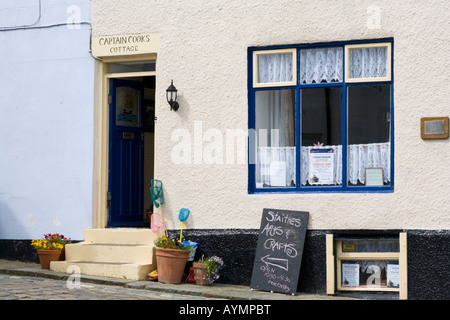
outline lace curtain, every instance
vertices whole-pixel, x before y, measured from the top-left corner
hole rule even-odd
[[[293,62],[292,53],[281,53],[279,54],[266,54],[258,56],[258,83],[289,82],[293,80]]]
[[[350,183],[357,184],[358,182],[365,183],[365,168],[370,167],[383,167],[383,179],[386,184],[390,181],[390,143],[372,143],[374,144],[354,145],[348,145],[348,179]]]
[[[349,182],[353,184],[361,183],[365,184],[365,168],[370,167],[383,167],[384,183],[390,183],[390,143],[376,143],[371,144],[349,145],[347,148],[348,166],[347,173]],[[275,186],[282,186],[286,187],[295,185],[296,172],[295,165],[295,147],[257,147],[257,153],[256,176],[256,187],[263,187],[274,186],[271,181],[274,179],[280,180],[279,176],[276,177],[271,175],[271,164],[274,163],[279,167],[281,162],[285,171],[285,180],[283,184],[278,184]],[[342,185],[342,146],[339,145],[317,147],[313,146],[301,147],[301,173],[300,180],[302,185],[306,185],[309,175],[309,150],[313,148],[333,149],[335,154],[334,161],[334,185]]]
[[[300,50],[300,83],[305,84],[339,82],[343,82],[343,47],[334,47],[332,48],[306,49]],[[362,78],[387,77],[387,46],[383,47],[357,48],[349,50],[349,78]],[[262,54],[258,56],[258,83],[264,83],[289,82],[293,80],[293,62],[292,53],[281,53],[279,54]]]
[[[362,78],[385,77],[387,76],[387,47],[375,47],[371,48],[349,49],[349,78]]]
[[[257,152],[256,179],[256,187],[281,186],[279,187],[295,186],[296,177],[295,176],[295,147],[258,147]],[[284,170],[276,170],[278,174],[273,174],[274,172],[273,164],[276,164],[279,168],[281,163],[285,162],[282,165]],[[284,176],[281,180],[279,175]],[[278,183],[282,180],[282,183]]]
[[[340,46],[336,48],[306,49],[300,51],[300,81],[302,84],[323,83],[338,82],[342,82],[343,66],[343,50]]]

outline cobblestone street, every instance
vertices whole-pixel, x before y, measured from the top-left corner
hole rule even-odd
[[[104,285],[85,283],[74,284],[66,281],[20,276],[4,275],[0,274],[0,300],[193,300],[207,300],[201,297],[197,297],[159,292],[153,292],[149,290],[126,288],[118,286]]]

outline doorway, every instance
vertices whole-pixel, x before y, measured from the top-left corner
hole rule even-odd
[[[149,225],[148,211],[152,211],[152,203],[150,199],[150,186],[154,170],[154,139],[155,97],[156,77],[152,75],[148,76],[137,76],[128,73],[121,75],[115,75],[109,78],[109,93],[108,97],[109,111],[109,142],[108,165],[108,193],[107,197],[108,215],[107,227],[145,227]]]

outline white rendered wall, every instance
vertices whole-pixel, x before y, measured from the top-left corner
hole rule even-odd
[[[219,228],[259,228],[262,211],[264,207],[310,211],[309,229],[450,229],[450,165],[450,140],[423,141],[420,136],[420,117],[449,116],[450,43],[448,39],[449,31],[450,2],[446,1],[337,1],[321,0],[309,1],[287,0],[265,1],[261,0],[247,1],[192,0],[186,1],[93,0],[92,5],[93,35],[158,33],[160,37],[157,65],[157,108],[155,177],[163,181],[166,202],[163,208],[168,228],[180,228],[178,213],[183,206],[192,211],[183,227],[188,229]],[[247,194],[248,166],[235,160],[227,164],[225,137],[228,129],[246,131],[248,126],[247,76],[248,70],[247,47],[381,38],[394,37],[394,62],[395,186],[394,193],[322,194]],[[171,111],[165,100],[165,91],[172,78],[178,90],[180,107],[178,112]],[[190,152],[180,165],[173,161],[173,150],[179,151],[181,138],[191,142]],[[208,155],[212,147],[218,147],[217,141],[223,141],[223,150],[217,163],[208,164]]]
[[[73,25],[74,22],[90,22],[90,0],[42,0],[41,18],[38,22],[39,12],[38,0],[3,1],[0,6],[0,194],[0,239],[24,239],[39,238],[45,233],[60,233],[75,240],[83,238],[83,229],[91,227],[92,213],[93,122],[93,89],[94,61],[89,52],[90,28],[88,24]],[[16,27],[35,24],[32,28],[3,31],[3,27]]]

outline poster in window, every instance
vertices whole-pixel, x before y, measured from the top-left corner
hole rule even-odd
[[[135,127],[139,126],[139,91],[133,88],[127,87],[116,87],[116,125],[121,126],[128,126]]]
[[[309,175],[308,180],[311,185],[325,185],[334,184],[334,150],[330,148],[325,149],[311,149],[309,156]]]
[[[355,287],[359,286],[360,281],[359,278],[359,264],[357,263],[343,263],[342,266],[342,286],[345,287]]]
[[[387,287],[391,287],[398,288],[399,286],[399,264],[387,264],[386,271],[386,278],[387,276],[386,285]]]

